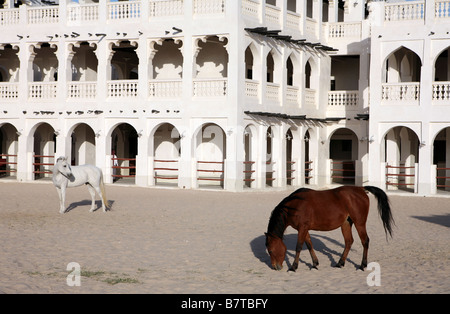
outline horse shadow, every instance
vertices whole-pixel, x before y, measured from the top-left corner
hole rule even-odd
[[[329,265],[333,267],[337,264],[344,249],[344,245],[332,238],[323,235],[311,234],[310,235],[314,251],[319,252],[326,256],[329,261]],[[271,263],[269,254],[267,252],[265,244],[266,238],[264,234],[250,241],[250,246],[255,257],[260,260],[260,262],[264,263],[271,268]],[[295,257],[295,251],[297,240],[297,234],[284,235],[284,242],[287,248],[286,258],[285,259],[288,269],[292,266],[291,262],[288,260],[293,260]],[[299,263],[303,263],[312,270],[313,266],[309,252],[305,244],[304,244],[301,251]],[[324,242],[325,241],[330,242],[342,248],[341,252],[328,248]],[[354,262],[351,258],[347,257],[346,263],[351,263],[356,269],[360,268],[358,264]],[[320,260],[319,260],[319,267],[324,263]]]
[[[86,206],[90,206],[92,204],[92,200],[84,200],[72,203],[66,208],[65,213],[67,213],[77,208],[78,207]],[[102,201],[100,200],[95,200],[96,208],[94,211],[94,212],[102,208]],[[108,200],[109,204],[109,209],[108,207],[107,211],[111,211],[113,205],[115,201],[113,200]]]

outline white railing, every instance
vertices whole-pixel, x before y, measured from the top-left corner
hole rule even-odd
[[[153,80],[149,82],[149,98],[178,98],[182,97],[183,89],[182,80],[180,79],[178,80]]]
[[[112,81],[108,81],[107,84],[108,97],[113,98],[134,98],[138,96],[138,81],[136,80],[114,80]]]
[[[272,5],[266,4],[265,11],[265,19],[267,23],[270,23],[280,25],[281,23],[281,13],[282,15],[281,9]]]
[[[316,20],[312,19],[313,18],[306,17],[306,24],[305,34],[309,37],[313,37],[313,38],[317,37],[318,24]]]
[[[97,82],[82,82],[76,81],[78,82],[69,82],[67,85],[67,97],[70,99],[95,99],[97,95]]]
[[[257,19],[259,18],[259,14],[260,6],[259,2],[254,0],[242,0],[242,13],[247,16]]]
[[[184,0],[150,0],[149,5],[149,17],[158,17],[171,16],[184,15]]]
[[[288,28],[299,31],[300,29],[301,19],[301,15],[298,13],[287,11],[286,16],[286,24],[287,28]]]
[[[19,85],[18,83],[14,83],[2,82],[0,84],[0,100],[5,101],[18,99],[18,95]]]
[[[343,90],[345,91],[329,91],[328,94],[328,106],[334,108],[340,108],[344,107],[346,108],[350,107],[354,107],[355,110],[358,105],[359,99],[359,92],[357,91],[349,91]]]
[[[266,86],[266,99],[272,101],[279,102],[280,100],[280,84],[272,83],[267,83]]]
[[[225,77],[225,79],[195,79],[193,82],[193,97],[223,97],[227,96],[228,92],[228,86],[227,85],[228,81]]]
[[[329,27],[328,34],[328,38],[330,39],[343,38],[351,38],[360,39],[361,37],[361,22],[341,22],[337,23],[329,23],[328,26]]]
[[[88,22],[97,21],[99,18],[99,5],[97,4],[75,4],[71,5],[67,5],[67,16],[68,22]]]
[[[424,20],[425,6],[425,2],[423,1],[415,1],[395,3],[385,4],[385,21],[403,21],[420,20]]]
[[[107,5],[107,12],[108,20],[126,20],[139,19],[141,11],[140,1],[136,0],[135,1],[113,2],[109,2]]]
[[[299,88],[294,86],[287,86],[286,91],[286,101],[290,103],[294,103],[297,104],[298,102],[298,100]]]
[[[27,8],[27,23],[30,24],[43,24],[58,23],[59,21],[59,7],[57,6],[53,7],[45,6],[46,7]]]
[[[418,102],[420,95],[420,82],[410,82],[408,83],[386,83],[382,84],[382,101],[387,102]]]
[[[307,88],[305,88],[305,105],[310,106],[316,106],[316,90]]]
[[[29,83],[28,88],[28,98],[31,100],[40,100],[49,99],[47,100],[55,99],[57,96],[57,82],[32,82],[34,83]]]
[[[434,82],[433,85],[433,92],[432,97],[433,101],[444,101],[448,104],[450,104],[450,82],[446,81],[448,82]]]
[[[20,9],[1,9],[0,12],[0,26],[9,25],[16,25],[20,23],[19,10]]]
[[[252,80],[248,80],[247,78],[245,85],[245,92],[247,97],[252,98],[258,98],[259,96],[259,91],[260,85],[258,81]]]
[[[194,0],[194,14],[217,14],[224,13],[225,11],[225,0]]]
[[[435,17],[438,18],[450,18],[450,0],[435,0]]]

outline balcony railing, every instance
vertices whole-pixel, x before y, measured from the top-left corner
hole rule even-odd
[[[107,4],[108,16],[108,20],[124,20],[139,19],[141,12],[141,5],[140,1],[128,1],[124,2],[111,2]]]
[[[443,104],[446,103],[446,104],[450,104],[450,82],[446,81],[448,82],[434,82],[433,85],[433,93],[432,97],[433,101],[439,102]]]
[[[405,83],[386,83],[382,84],[382,101],[390,103],[396,103],[400,102],[404,104],[410,103],[411,104],[418,104],[420,96],[420,82],[407,82]]]
[[[343,39],[348,38],[357,39],[361,39],[361,22],[341,22],[337,23],[328,23],[328,39]]]
[[[76,81],[78,82],[70,82],[67,84],[68,98],[71,99],[95,99],[97,95],[97,82],[80,82]]]
[[[425,9],[425,1],[412,1],[410,2],[391,3],[385,5],[385,21],[403,21],[422,20],[424,19]]]
[[[18,93],[19,87],[19,83],[13,83],[1,82],[0,85],[0,100],[3,101],[12,101],[18,99],[19,91]]]
[[[345,90],[343,91],[329,91],[328,94],[328,108],[331,109],[343,109],[348,110],[357,109],[359,101],[359,93],[356,89],[356,91],[349,91]]]
[[[183,91],[182,80],[181,79],[177,80],[153,80],[149,82],[149,97],[152,98],[181,98]]]
[[[108,97],[111,98],[136,98],[138,95],[138,80],[114,80],[112,81],[108,81],[107,83],[107,87]]]
[[[31,100],[49,100],[56,99],[57,95],[57,82],[31,82],[33,83],[29,83],[28,89],[29,95],[28,93],[28,98]]]
[[[438,18],[450,18],[450,0],[435,0],[435,17]]]
[[[270,101],[279,102],[280,100],[280,86],[279,84],[271,83],[267,83],[266,86],[266,99]]]
[[[68,5],[67,7],[67,11],[68,17],[67,15],[68,22],[93,22],[98,20],[99,18],[99,8],[98,4],[81,4],[77,5]]]
[[[227,96],[228,92],[228,79],[195,79],[193,83],[193,97],[223,97]]]
[[[184,14],[184,0],[149,0],[149,17],[157,17],[176,16]]]

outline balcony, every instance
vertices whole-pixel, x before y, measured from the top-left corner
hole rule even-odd
[[[81,99],[86,100],[95,100],[97,96],[97,82],[80,82],[76,81],[78,82],[69,82],[67,85],[68,99],[71,100],[79,100]]]
[[[0,100],[3,101],[14,101],[18,99],[19,93],[19,83],[0,82]]]
[[[176,99],[182,97],[183,92],[182,79],[176,80],[151,80],[149,83],[149,98],[156,99]]]
[[[420,98],[420,82],[406,82],[404,83],[386,83],[382,84],[382,104],[391,104],[414,105],[418,105]]]
[[[432,96],[433,104],[442,104],[442,105],[450,103],[450,82],[434,82],[432,86],[433,90],[432,91]]]
[[[425,1],[416,1],[393,3],[385,4],[385,22],[402,21],[423,21],[425,13]]]

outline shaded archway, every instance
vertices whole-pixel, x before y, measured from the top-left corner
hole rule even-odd
[[[207,186],[224,187],[225,175],[225,167],[224,167],[226,155],[226,136],[222,128],[218,125],[214,123],[204,123],[195,135],[195,158],[197,162],[197,181],[199,186]]]
[[[399,189],[414,192],[415,188],[416,166],[419,161],[419,139],[416,133],[410,128],[403,126],[397,126],[389,130],[384,137],[382,152],[382,159],[386,165],[386,184],[388,189]]]
[[[179,161],[181,154],[181,137],[179,132],[175,126],[169,123],[162,123],[155,131],[153,135],[153,152],[152,152],[154,159],[154,177],[156,185],[177,186],[179,173]]]
[[[91,164],[95,166],[96,162],[95,133],[90,126],[84,123],[80,123],[82,124],[77,125],[71,133],[71,152],[70,159],[72,165],[76,165]]]
[[[33,134],[33,165],[32,169],[33,175],[32,179],[35,180],[46,178],[50,178],[52,174],[52,169],[54,165],[55,160],[56,144],[56,139],[57,133],[52,126],[46,123],[42,123],[37,126]]]
[[[4,124],[0,124],[0,178],[12,177],[16,177],[17,173],[17,164],[18,142],[18,137],[17,130],[12,124],[6,123]]]
[[[120,181],[122,183],[135,183],[135,178],[137,170],[136,167],[136,158],[138,151],[138,134],[134,127],[127,123],[123,123],[116,126],[111,134],[112,174],[114,182]]]
[[[438,190],[445,191],[450,191],[450,127],[447,127],[439,132],[436,137],[433,143],[433,163],[436,167],[436,186]]]
[[[345,128],[340,128],[334,132],[330,138],[329,156],[331,164],[331,183],[348,184],[355,184],[356,171],[355,162],[358,158],[358,139],[356,135],[352,130]]]

